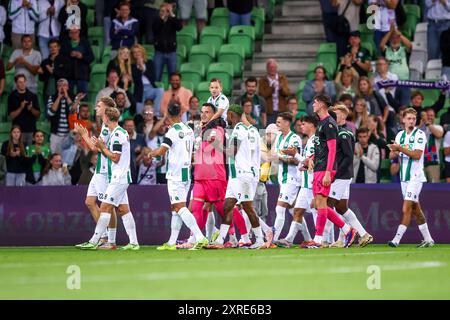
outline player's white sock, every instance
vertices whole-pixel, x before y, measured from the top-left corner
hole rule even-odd
[[[363,237],[367,232],[361,224],[355,214],[351,209],[348,209],[343,215],[343,217],[349,225],[356,229],[360,237]]]
[[[407,229],[408,228],[404,225],[400,224],[398,227],[397,232],[393,240],[391,241],[397,244],[399,244],[403,236],[403,235]]]
[[[316,226],[317,214],[317,209],[313,208],[311,208],[311,213],[313,217],[314,225],[315,226]]]
[[[205,228],[206,238],[207,236],[208,241],[211,241],[211,238],[213,234],[217,228],[215,228],[215,219],[214,212],[209,212]]]
[[[323,235],[323,241],[329,242],[330,238],[330,234],[333,226],[333,223],[329,220],[327,220],[327,221],[324,228]]]
[[[101,235],[105,232],[110,221],[111,215],[110,213],[102,212],[100,215],[98,220],[96,226],[94,234],[90,240],[88,241],[94,244],[96,244],[99,242]]]
[[[276,217],[274,225],[275,229],[275,233],[274,236],[273,241],[277,241],[278,240],[284,225],[285,219],[285,214],[286,208],[282,207],[277,205],[275,209],[276,213]]]
[[[268,231],[271,230],[271,227],[268,226],[266,222],[259,217],[259,221],[260,225],[261,228],[265,235]]]
[[[425,241],[433,241],[433,240],[430,234],[427,223],[425,223],[423,224],[418,226],[419,229],[423,236]]]
[[[304,241],[308,241],[308,242],[312,240],[309,231],[306,221],[306,220],[303,216],[302,222],[298,227],[300,231],[301,232],[304,239]]]
[[[250,232],[252,229],[251,223],[249,218],[247,214],[244,210],[239,210],[241,214],[244,219],[246,226],[247,232]]]
[[[288,211],[293,218],[294,212],[294,208],[290,208],[289,210],[288,208]]]
[[[108,228],[108,242],[114,244],[116,243],[116,233],[117,229],[115,228]]]
[[[121,217],[126,231],[129,237],[129,240],[131,244],[138,244],[135,221],[133,216],[131,212],[129,212]]]
[[[320,236],[316,235],[315,236],[313,241],[316,243],[317,243],[321,244],[323,237],[324,236]]]
[[[342,231],[341,229],[339,232],[339,235],[338,240],[344,242],[345,242],[345,236],[343,232]]]
[[[229,240],[230,242],[237,243],[238,241],[236,235],[237,234],[233,234],[229,235]]]
[[[175,245],[179,235],[182,225],[182,220],[180,216],[174,211],[172,211],[171,224],[171,232],[170,237],[168,243],[170,245]]]
[[[256,239],[255,243],[263,243],[264,241],[262,230],[260,226],[259,227],[253,228],[252,229],[255,235]]]
[[[289,242],[292,244],[300,228],[301,224],[295,221],[292,221],[290,227],[288,234],[285,239]]]
[[[101,236],[102,239],[104,239],[108,238],[108,227],[106,231],[105,229],[105,231]]]
[[[216,241],[220,244],[223,244],[226,236],[227,236],[230,225],[225,224],[221,224],[220,227],[220,235]]]
[[[241,235],[241,241],[245,243],[250,243],[251,241],[248,235],[248,232],[247,234]]]
[[[204,238],[204,236],[199,228],[194,216],[192,214],[187,207],[182,207],[178,212],[178,213],[183,221],[186,225],[193,233],[196,239],[196,241],[199,241]]]
[[[346,234],[350,231],[350,227],[346,222],[342,228],[342,232],[343,230],[344,234]]]

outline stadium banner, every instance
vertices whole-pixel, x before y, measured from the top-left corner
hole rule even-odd
[[[61,246],[77,244],[90,239],[95,227],[94,222],[84,203],[87,187],[82,186],[62,187],[34,187],[0,187],[0,246]],[[375,237],[375,243],[386,243],[393,238],[401,218],[402,196],[399,184],[384,184],[370,185],[352,185],[351,192],[350,206],[368,231]],[[171,216],[166,185],[156,186],[129,186],[128,193],[132,211],[135,217],[139,242],[144,245],[154,245],[166,242],[169,236]],[[421,203],[432,236],[437,243],[450,243],[450,184],[424,184],[421,195]],[[279,190],[277,186],[267,186],[270,212],[266,222],[272,226],[275,216],[275,207]],[[420,243],[421,236],[413,218],[410,226],[401,243]],[[120,219],[118,217],[118,244],[126,244],[128,240]],[[286,235],[289,229],[291,217],[288,213],[282,236]],[[307,213],[306,217],[310,231],[313,232],[313,223],[311,215]],[[190,234],[184,226],[179,239],[185,239]],[[303,240],[298,236],[297,243]]]

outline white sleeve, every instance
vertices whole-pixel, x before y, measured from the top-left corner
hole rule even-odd
[[[218,108],[221,109],[226,110],[229,106],[229,102],[228,98],[223,95],[219,98],[219,103]]]
[[[402,133],[402,131],[398,133],[395,138],[395,142],[398,144],[400,144],[400,140]]]
[[[446,148],[450,147],[450,131],[448,131],[445,135],[444,137],[443,146],[445,148]]]
[[[111,151],[114,153],[122,154],[122,147],[125,142],[126,138],[124,134],[120,132],[116,132],[113,137],[110,138],[112,142],[111,143]]]
[[[426,146],[427,141],[425,133],[423,131],[419,131],[416,137],[416,139],[414,147],[415,150],[419,150],[424,151],[424,150]]]
[[[172,127],[171,127],[165,135],[162,143],[160,144],[170,149],[173,144],[177,139],[176,129]]]

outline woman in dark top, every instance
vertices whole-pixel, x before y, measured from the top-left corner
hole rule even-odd
[[[6,141],[2,144],[1,153],[5,156],[6,160],[7,171],[6,176],[6,186],[24,186],[26,179],[26,174],[30,167],[30,162],[28,157],[26,157],[26,151],[25,146],[21,140],[21,136],[22,132],[19,126],[13,126],[10,131],[10,136],[8,141]]]
[[[382,159],[386,157],[385,156],[389,154],[389,150],[387,147],[387,142],[385,136],[383,132],[383,125],[379,117],[378,117],[374,115],[370,115],[368,119],[368,127],[370,136],[369,137],[369,143],[373,143],[373,144],[377,145],[380,151],[380,155]]]
[[[119,87],[127,91],[131,85],[132,81],[131,58],[130,53],[130,49],[127,47],[121,47],[118,51],[117,57],[109,62],[107,68],[106,74],[108,75],[110,70],[116,70],[120,78]]]

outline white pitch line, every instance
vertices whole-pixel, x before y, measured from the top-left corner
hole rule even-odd
[[[306,275],[327,274],[337,274],[366,273],[366,266],[356,266],[350,267],[333,268],[313,270],[299,270],[298,268],[257,271],[251,270],[218,270],[211,271],[161,272],[134,274],[126,274],[114,276],[106,275],[85,275],[81,274],[81,284],[86,283],[98,283],[132,281],[138,282],[147,281],[187,280],[204,279],[210,279],[215,277],[226,278],[257,277],[302,276]],[[64,283],[67,279],[59,277],[22,277],[14,279],[9,279],[2,281],[2,285],[44,285]],[[393,271],[423,269],[444,267],[448,264],[437,261],[424,261],[424,262],[392,264],[380,266],[381,271]]]

